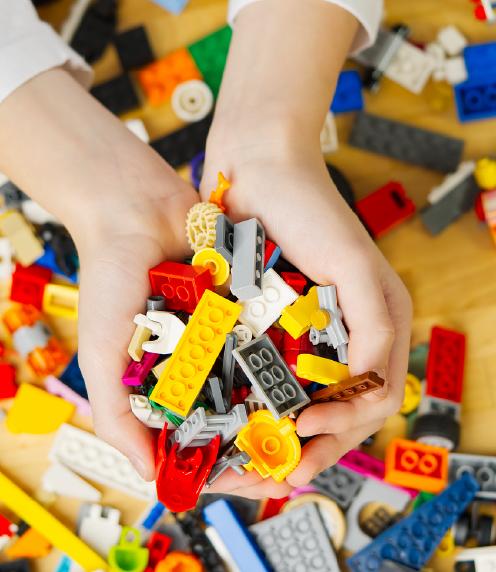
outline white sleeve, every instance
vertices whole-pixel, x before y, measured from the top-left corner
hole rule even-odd
[[[375,40],[381,20],[383,8],[383,0],[325,0],[335,4],[352,13],[359,22],[361,26],[355,38],[350,51],[354,53],[371,46]],[[239,12],[246,6],[258,0],[229,0],[228,21],[232,25]]]
[[[54,67],[62,67],[72,74],[83,86],[87,87],[91,84],[92,76],[91,69],[80,56],[67,46],[49,25],[40,21],[30,0],[0,0],[0,102],[21,85],[40,73]]]

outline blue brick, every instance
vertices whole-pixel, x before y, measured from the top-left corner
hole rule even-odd
[[[331,106],[331,111],[336,114],[341,113],[362,110],[364,106],[362,91],[362,82],[359,73],[353,70],[348,70],[340,73],[337,84],[334,97]]]
[[[464,474],[439,495],[423,505],[408,516],[381,534],[363,549],[358,552],[346,562],[352,572],[379,572],[384,562],[388,560],[419,570],[424,566],[431,557],[444,536],[457,520],[474,498],[479,486],[475,478],[469,474]]]
[[[153,0],[154,2],[170,12],[177,14],[181,13],[184,9],[189,0]]]
[[[458,117],[461,122],[466,122],[475,120],[491,118],[496,116],[496,74],[485,78],[480,76],[476,76],[462,83],[458,84],[454,87]]]
[[[72,275],[68,275],[63,272],[58,265],[55,258],[55,253],[52,247],[49,244],[45,245],[45,249],[44,254],[40,258],[36,260],[35,264],[51,269],[54,273],[62,275],[69,279],[73,283],[78,283],[78,276],[77,272],[73,273]]]
[[[88,400],[88,395],[85,384],[78,362],[78,357],[76,352],[68,365],[64,371],[60,376],[59,379],[65,384],[82,397]]]
[[[270,572],[270,568],[256,543],[230,504],[227,500],[222,499],[210,504],[203,509],[203,517],[207,524],[213,526],[219,535],[228,552],[235,562],[241,572]]]
[[[150,531],[154,529],[154,528],[157,523],[162,517],[166,508],[163,504],[158,501],[154,505],[146,516],[141,524],[143,528]]]
[[[60,559],[55,572],[70,572],[71,568],[71,560],[65,555]]]
[[[489,74],[494,75],[496,72],[496,42],[489,42],[489,43],[470,45],[464,48],[464,56],[468,77],[471,78],[474,76],[487,76]]]
[[[282,253],[282,249],[278,246],[277,245],[265,266],[264,271],[266,271],[269,269],[273,268],[279,259]]]

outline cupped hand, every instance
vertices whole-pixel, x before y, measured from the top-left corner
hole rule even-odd
[[[302,437],[314,437],[303,447],[301,462],[284,483],[276,484],[270,479],[264,482],[254,474],[239,476],[231,472],[223,476],[211,489],[260,498],[285,496],[293,487],[305,485],[318,473],[337,462],[340,457],[379,429],[387,417],[397,412],[402,403],[408,358],[412,311],[410,297],[404,285],[341,197],[330,179],[319,149],[308,145],[291,144],[281,147],[276,140],[230,147],[209,141],[201,193],[205,201],[215,184],[218,170],[222,171],[233,183],[225,198],[228,215],[235,220],[257,217],[263,225],[267,235],[282,248],[283,256],[319,285],[336,284],[338,299],[349,333],[349,365],[351,376],[374,370],[387,380],[384,389],[349,401],[317,404],[304,410],[297,419],[297,432]]]
[[[134,198],[130,200],[122,196],[116,201],[106,205],[106,215],[103,220],[95,220],[94,228],[85,236],[76,236],[76,244],[80,253],[81,269],[79,323],[79,363],[87,385],[97,435],[124,453],[146,480],[154,480],[154,457],[152,432],[131,413],[129,399],[129,388],[122,384],[121,378],[130,359],[127,349],[135,327],[133,320],[134,316],[145,311],[146,300],[150,293],[148,270],[166,259],[182,260],[188,252],[184,229],[185,214],[198,198],[198,194],[171,171],[164,179],[155,181],[156,192],[148,186],[145,193],[140,191],[145,182],[136,181]]]

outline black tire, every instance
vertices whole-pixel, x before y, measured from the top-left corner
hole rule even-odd
[[[411,433],[411,439],[420,441],[428,442],[429,438],[442,440],[451,445],[449,448],[450,451],[455,450],[458,446],[460,438],[460,423],[450,415],[435,413],[428,413],[423,415],[419,415],[415,421]]]
[[[481,515],[478,520],[475,529],[475,537],[477,542],[477,546],[480,547],[489,546],[493,544],[493,529],[494,531],[493,525],[494,521],[492,516],[487,515]]]
[[[464,546],[469,539],[470,531],[470,516],[464,513],[457,521],[454,526],[453,532],[454,542],[456,546]]]

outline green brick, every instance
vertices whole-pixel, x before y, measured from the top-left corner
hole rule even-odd
[[[212,91],[216,98],[219,91],[232,33],[230,26],[226,26],[190,45],[188,48],[197,66],[201,72],[205,81]]]

